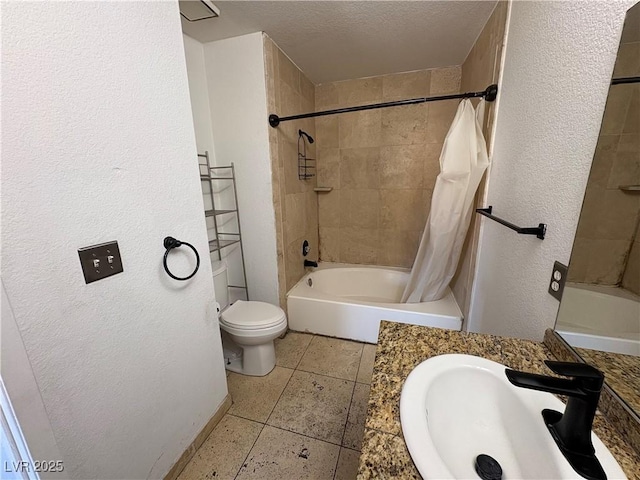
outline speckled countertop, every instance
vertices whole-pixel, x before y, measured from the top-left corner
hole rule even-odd
[[[399,412],[400,395],[404,381],[412,370],[425,359],[441,354],[462,353],[481,356],[519,370],[548,374],[550,373],[542,361],[553,357],[543,344],[524,340],[454,331],[383,321],[381,325],[369,400],[367,417],[358,474],[358,479],[401,479],[421,478],[411,459],[402,435]],[[593,429],[614,455],[630,479],[640,479],[640,455],[632,449],[602,415],[597,415]]]

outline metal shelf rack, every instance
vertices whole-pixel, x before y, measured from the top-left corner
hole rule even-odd
[[[233,162],[228,166],[211,166],[209,156],[207,151],[203,154],[198,154],[199,166],[206,169],[206,173],[200,172],[200,181],[209,183],[209,191],[212,209],[204,211],[206,217],[211,217],[214,223],[215,239],[209,241],[209,249],[210,253],[217,252],[219,261],[223,259],[222,250],[238,243],[240,250],[244,285],[229,285],[230,288],[235,288],[244,289],[246,294],[246,299],[249,300],[244,254],[242,240],[236,183],[235,168]],[[233,189],[234,208],[230,209],[222,209],[216,207],[214,191],[214,182],[221,181],[232,181],[231,185]],[[221,226],[219,223],[218,217],[223,215],[234,214],[237,225],[237,232],[224,232],[220,231]],[[206,164],[200,163],[200,159],[205,159]],[[206,189],[202,190],[206,195]],[[217,172],[221,173],[219,176]]]

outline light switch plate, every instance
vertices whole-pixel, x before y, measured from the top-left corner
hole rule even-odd
[[[555,260],[549,287],[548,292],[555,298],[559,301],[561,301],[562,296],[566,281],[567,274],[568,270],[567,266]]]
[[[123,272],[123,267],[117,240],[96,245],[85,247],[78,249],[81,264],[86,284]]]

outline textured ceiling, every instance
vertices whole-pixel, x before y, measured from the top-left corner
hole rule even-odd
[[[461,65],[496,5],[495,1],[297,1],[214,1],[221,11],[220,17],[192,23],[182,20],[183,32],[203,43],[259,31],[265,31],[306,74],[310,80],[317,84],[334,81],[398,72],[454,65]]]

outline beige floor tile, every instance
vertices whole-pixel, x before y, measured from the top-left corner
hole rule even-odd
[[[279,366],[295,369],[307,348],[313,337],[313,335],[294,332],[288,332],[284,338],[275,340],[276,358],[276,364]]]
[[[340,444],[342,439],[354,386],[354,382],[344,380],[296,370],[267,422],[267,424],[336,444]]]
[[[233,403],[228,413],[249,419],[264,423],[267,419],[290,378],[293,372],[291,369],[276,366],[268,375],[261,377],[247,376],[234,373],[230,373],[228,380],[228,388],[232,398]]]
[[[340,447],[332,444],[268,426],[267,424],[263,430],[236,479],[280,480],[299,479],[332,480],[338,458]]]
[[[360,383],[370,384],[372,376],[375,357],[377,345],[365,344],[363,348],[363,351],[357,375],[356,381]]]
[[[355,342],[327,337],[315,336],[312,340],[308,348],[298,366],[299,370],[321,374],[349,380],[355,380],[356,378],[362,352],[363,344]]]
[[[359,463],[360,452],[344,448],[341,448],[338,462],[334,479],[337,480],[352,480],[356,479]]]
[[[226,414],[195,454],[178,478],[178,480],[224,479],[233,479],[241,468],[244,460],[250,451],[263,428],[262,424]]]
[[[356,383],[350,407],[343,440],[342,445],[357,450],[361,450],[363,436],[364,432],[368,401],[369,397],[370,385]]]

